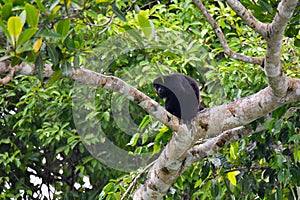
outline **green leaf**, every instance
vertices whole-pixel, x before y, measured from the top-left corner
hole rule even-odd
[[[112,191],[112,188],[114,188],[115,183],[110,182],[110,183],[107,184],[103,189],[103,190],[106,194]]]
[[[50,32],[48,33],[42,33],[37,36],[42,37],[56,39],[64,39],[64,38],[61,34],[53,33],[55,32]]]
[[[10,56],[4,56],[0,57],[0,62],[5,61],[3,60],[7,60],[13,57],[13,55],[8,55]]]
[[[39,54],[36,59],[35,62],[35,67],[38,73],[38,78],[41,80],[43,80],[43,75],[44,63],[42,57],[42,56],[43,55]]]
[[[7,27],[6,26],[0,18],[0,25],[2,28],[2,29],[6,36],[8,40],[11,44],[13,44],[11,35],[10,34],[8,31]]]
[[[6,3],[2,8],[2,20],[7,20],[12,14],[12,7],[13,9],[12,3]]]
[[[128,146],[135,146],[140,136],[139,132],[138,134],[137,132],[135,135],[134,134],[130,141],[127,145]]]
[[[145,129],[146,127],[152,120],[151,116],[150,115],[146,115],[143,119],[139,126],[139,130],[142,131],[143,131],[144,127]]]
[[[269,1],[263,0],[258,0],[258,1],[262,7],[263,9],[264,10],[268,12],[268,13],[272,13],[273,8],[272,7],[268,2]]]
[[[22,45],[23,43],[27,41],[35,34],[38,29],[39,28],[31,28],[27,29],[22,33],[18,39],[17,43],[18,45]]]
[[[21,33],[22,31],[23,26],[20,18],[15,16],[8,18],[8,22],[7,27],[8,25],[8,31],[12,37],[12,39],[13,37],[16,41],[17,39]]]
[[[0,144],[10,144],[11,142],[12,141],[8,138],[4,138],[6,139],[1,139],[0,142]]]
[[[78,69],[80,64],[80,59],[77,53],[76,55],[75,53],[74,57],[74,61],[73,62],[75,70],[76,69]]]
[[[288,141],[288,142],[292,142],[293,141],[295,143],[299,143],[300,139],[300,134],[296,134],[292,136],[291,136]]]
[[[113,12],[123,21],[126,22],[126,18],[124,14],[122,12],[116,5],[115,3],[111,5],[112,7]]]
[[[19,168],[21,165],[20,159],[19,158],[15,158],[14,161],[15,165]]]
[[[137,30],[131,28],[129,25],[127,25],[123,26],[123,27],[131,37],[132,37],[137,41],[140,46],[144,46],[143,43],[143,39],[140,34]]]
[[[30,51],[32,51],[33,47],[31,42],[27,40],[24,44],[20,46],[19,44],[16,49],[16,53],[19,54]]]
[[[149,13],[145,12],[147,11],[141,10],[138,15],[138,19],[139,25],[143,28],[148,28],[150,27],[150,23],[149,23],[147,14]]]
[[[60,54],[54,45],[50,44],[48,44],[47,47],[47,52],[50,58],[51,59],[54,66],[57,66],[59,62]]]
[[[95,0],[97,4],[100,3],[111,3],[115,0]]]
[[[40,11],[45,12],[46,12],[46,9],[42,2],[39,0],[35,0],[36,3]]]
[[[103,117],[105,121],[109,122],[110,120],[110,113],[107,111],[103,113]]]
[[[269,118],[264,124],[264,128],[268,130],[271,130],[273,127],[273,123],[274,125],[275,119],[273,118]]]
[[[57,33],[62,35],[65,36],[68,34],[70,27],[70,19],[66,19],[62,20],[57,23],[56,30]]]
[[[28,190],[30,189],[26,190],[26,193],[30,196],[32,196],[33,193],[32,190]]]
[[[151,36],[154,30],[152,30],[153,25],[152,27],[151,25],[147,15],[147,12],[143,10],[141,10],[138,15],[138,22],[145,36],[145,37],[149,39]]]
[[[52,76],[51,76],[48,85],[47,83],[47,87],[50,87],[51,86],[58,80],[62,77],[62,70],[57,70],[57,72],[56,70]]]
[[[144,134],[143,132],[142,139],[142,144],[144,144],[148,141],[148,137],[149,137],[147,132],[145,132]]]
[[[232,144],[230,144],[230,157],[234,159],[235,161],[237,157],[236,154],[237,150],[236,145]]]
[[[203,183],[202,179],[200,179],[195,183],[194,188],[200,187],[199,186]]]
[[[62,64],[63,75],[67,77],[71,77],[72,75],[72,67],[70,62],[64,62],[63,66]]]
[[[37,27],[39,19],[39,13],[37,9],[32,5],[28,4],[25,5],[26,15],[26,22],[32,27]]]
[[[113,0],[95,0],[96,4],[98,4],[102,7],[103,7],[107,6],[113,3],[115,1]]]
[[[300,47],[300,39],[296,38],[295,37],[294,44],[296,47]]]
[[[300,160],[300,150],[297,146],[295,149],[294,147],[294,151],[293,155],[295,163],[299,162]]]
[[[205,161],[202,167],[201,179],[204,180],[208,177],[210,170],[210,162]]]

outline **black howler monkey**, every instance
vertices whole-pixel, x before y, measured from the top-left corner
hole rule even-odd
[[[165,98],[165,109],[172,114],[183,120],[190,120],[195,117],[197,113],[200,109],[199,104],[199,87],[196,81],[192,78],[188,76],[181,74],[171,74],[160,77],[156,78],[153,83],[154,88],[160,99],[161,98]]]

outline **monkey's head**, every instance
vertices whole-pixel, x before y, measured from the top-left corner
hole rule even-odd
[[[163,98],[166,97],[166,92],[164,87],[158,84],[155,84],[154,82],[153,86],[159,98]]]
[[[164,98],[168,96],[171,92],[166,86],[165,88],[163,81],[161,77],[156,78],[153,82],[153,86],[159,98]]]
[[[156,78],[153,83],[153,86],[159,98],[165,98],[165,107],[167,111],[176,116],[184,120],[189,120],[193,118],[196,114],[198,110],[199,106],[199,88],[197,82],[192,78],[185,75],[179,74],[171,74]]]

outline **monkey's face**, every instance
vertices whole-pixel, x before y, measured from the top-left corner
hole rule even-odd
[[[153,85],[155,90],[159,97],[160,98],[165,98],[167,94],[167,88],[164,87],[164,86],[157,84],[154,83]]]

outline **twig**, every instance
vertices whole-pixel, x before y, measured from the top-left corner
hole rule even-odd
[[[138,174],[136,176],[133,180],[132,182],[123,195],[121,199],[122,200],[124,200],[129,193],[136,184],[138,179],[139,179],[141,175],[145,173],[145,171],[149,169],[156,161],[155,159],[153,162],[152,162],[148,165]]]
[[[85,24],[93,27],[101,27],[105,26],[110,25],[114,16],[114,14],[112,14],[108,20],[106,20],[108,21],[102,24],[97,25],[99,24],[94,24],[87,22],[85,22]]]
[[[195,5],[202,11],[202,13],[213,28],[216,34],[220,41],[223,48],[225,54],[234,59],[242,61],[248,63],[257,64],[261,66],[263,65],[264,58],[260,57],[253,57],[247,56],[237,53],[230,49],[223,33],[221,29],[213,18],[208,12],[208,11],[205,6],[204,6],[200,0],[194,0]]]
[[[106,31],[107,31],[108,27],[109,28],[113,21],[114,15],[115,14],[112,14],[109,21],[108,21],[106,26],[102,31],[98,33],[98,36],[102,34]]]

